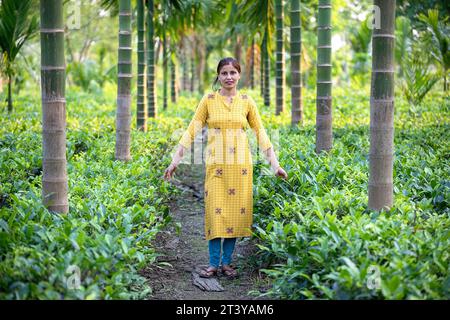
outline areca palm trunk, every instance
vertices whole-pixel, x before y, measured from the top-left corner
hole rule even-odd
[[[13,79],[11,75],[9,73],[8,78],[8,93],[7,102],[8,100],[7,109],[10,114],[11,113],[13,109],[12,98],[12,83]]]
[[[204,73],[206,65],[206,49],[205,40],[201,38],[197,38],[197,47],[196,45],[198,60],[197,69],[198,87],[198,91],[201,95],[203,93],[204,87],[203,89],[204,83]]]
[[[189,75],[188,64],[187,60],[184,60],[183,58],[182,65],[182,73],[183,71],[182,80],[182,89],[183,91],[187,91],[189,87]]]
[[[234,55],[235,59],[241,63],[242,63],[241,59],[242,53],[242,48],[241,37],[239,35],[236,37],[236,41],[234,49]]]
[[[254,39],[252,39],[251,46],[250,67],[250,88],[253,89],[254,89],[255,82],[254,79],[255,59],[254,49],[255,45]]]
[[[260,50],[260,94],[262,98],[264,95],[264,57],[263,43],[261,43]]]
[[[291,124],[296,125],[303,122],[303,111],[301,89],[301,37],[300,4],[300,0],[291,0],[291,48],[291,72],[292,76],[291,95],[292,104],[291,115]]]
[[[316,115],[316,152],[319,153],[322,151],[329,151],[332,147],[332,101],[331,90],[332,88],[331,73],[331,0],[319,0],[318,19],[318,38],[317,61],[317,95],[316,106],[317,110]]]
[[[147,0],[147,99],[148,117],[156,118],[157,116],[156,100],[155,79],[155,63],[154,40],[154,0]]]
[[[190,88],[190,92],[192,93],[194,92],[194,88],[195,82],[194,83],[195,77],[195,63],[194,54],[194,50],[192,47],[191,52],[191,71]]]
[[[138,130],[147,131],[147,109],[145,95],[145,69],[146,65],[145,56],[145,44],[144,11],[144,0],[137,0],[137,18],[138,40],[138,50],[137,54],[138,62],[137,92],[137,126]]]
[[[168,74],[167,53],[167,38],[165,32],[165,27],[163,27],[163,37],[162,35],[163,41],[163,51],[162,55],[163,55],[162,59],[163,69],[163,109],[167,109],[168,101]]]
[[[171,76],[171,101],[172,103],[176,103],[177,99],[177,92],[176,65],[174,59],[170,58]]]
[[[267,41],[268,35],[268,27],[266,27],[266,28],[263,41],[264,63],[264,105],[266,106],[270,106],[270,88],[269,84],[270,80],[270,61],[268,51]]]
[[[371,89],[370,120],[369,185],[368,195],[369,201],[369,208],[375,210],[380,210],[384,208],[390,208],[393,204],[393,146],[394,124],[394,52],[395,40],[394,36],[395,28],[395,0],[374,0],[374,5],[380,8],[381,16],[380,29],[373,29],[372,40],[372,68]]]
[[[284,19],[282,0],[275,0],[276,18],[276,115],[278,115],[284,111],[284,90],[285,84],[284,69],[284,52],[283,29],[283,17]]]
[[[182,63],[183,76],[182,81],[182,90],[185,91],[189,90],[189,70],[188,59],[182,59],[181,63]],[[186,37],[183,37],[182,42],[181,41],[182,47],[183,57],[187,57],[188,56],[187,51],[187,44]]]
[[[117,102],[116,125],[116,141],[115,156],[116,160],[127,161],[131,159],[130,150],[131,134],[130,136],[131,113],[131,90],[132,68],[131,56],[132,52],[131,41],[131,0],[119,0],[119,37],[118,60],[118,83]]]
[[[66,115],[64,37],[63,6],[63,0],[40,0],[41,38],[41,89],[43,132],[43,159],[42,194],[43,204],[51,211],[59,213],[65,213],[69,212],[68,197],[68,181],[66,163]]]

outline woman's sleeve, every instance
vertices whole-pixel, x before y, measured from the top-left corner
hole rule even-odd
[[[255,102],[250,96],[248,96],[249,106],[249,111],[247,117],[248,122],[250,126],[254,131],[259,145],[262,150],[265,151],[272,147],[273,147],[263,125],[260,115]]]
[[[196,109],[194,116],[189,125],[187,129],[184,133],[178,143],[186,148],[190,148],[193,140],[197,133],[201,131],[206,122],[207,117],[208,113],[207,108],[207,94],[201,100]]]

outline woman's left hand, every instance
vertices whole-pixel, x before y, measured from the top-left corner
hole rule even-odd
[[[279,176],[283,178],[283,179],[287,179],[288,177],[288,176],[284,169],[279,166],[275,171],[275,176]]]

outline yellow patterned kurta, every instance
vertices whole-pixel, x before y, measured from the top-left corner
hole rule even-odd
[[[179,142],[184,148],[190,148],[196,134],[200,131],[205,124],[208,128],[208,141],[206,149],[205,199],[205,236],[207,240],[219,237],[223,238],[246,237],[251,235],[251,227],[253,220],[253,172],[252,157],[247,137],[246,129],[250,128],[254,130],[261,150],[265,151],[272,146],[264,128],[255,102],[250,96],[238,93],[231,104],[227,103],[226,98],[215,92],[203,96],[197,108],[194,116]]]

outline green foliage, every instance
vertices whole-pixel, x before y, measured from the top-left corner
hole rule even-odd
[[[348,69],[352,74],[348,88],[333,87],[334,147],[330,154],[317,156],[314,150],[316,69],[305,70],[303,98],[305,113],[304,128],[290,128],[290,109],[275,117],[271,108],[266,108],[256,92],[251,93],[260,107],[267,129],[280,129],[279,160],[290,176],[287,182],[266,175],[266,166],[260,161],[254,167],[255,229],[261,250],[257,258],[275,284],[267,295],[287,299],[448,299],[450,283],[449,266],[450,212],[449,143],[449,100],[430,90],[435,82],[427,56],[430,49],[435,65],[445,69],[448,52],[448,27],[446,18],[439,20],[437,14],[420,15],[422,28],[417,37],[410,34],[418,25],[401,17],[397,21],[396,38],[397,62],[403,61],[400,76],[405,78],[403,88],[406,98],[396,93],[395,126],[395,207],[388,212],[371,212],[366,208],[367,198],[369,132],[369,88],[358,84],[368,83],[370,31],[365,23],[353,18],[365,10],[334,7],[336,32],[354,30],[350,43],[355,54]],[[170,223],[166,199],[177,190],[160,180],[175,142],[191,118],[198,98],[181,97],[177,104],[148,122],[149,134],[132,130],[132,162],[124,164],[113,160],[116,81],[116,65],[105,71],[102,63],[117,54],[117,33],[110,31],[115,20],[88,19],[91,28],[70,32],[66,47],[68,51],[67,138],[70,213],[66,216],[50,214],[41,204],[41,111],[37,91],[20,96],[17,115],[3,118],[0,130],[0,299],[104,299],[145,298],[151,289],[139,272],[146,265],[154,263],[157,257],[151,245],[156,232]],[[206,59],[213,67],[207,65],[204,71],[214,70],[219,53],[215,52],[224,30],[232,34],[233,26],[206,28],[210,21],[244,22],[236,34],[262,32],[267,24],[272,35],[274,28],[273,1],[239,1],[243,21],[238,20],[233,2],[195,1],[174,1],[193,14],[171,16],[166,25],[172,33],[185,34],[194,26],[200,27],[206,43]],[[317,42],[315,14],[318,2],[302,2],[302,36],[306,51],[314,62]],[[69,289],[73,265],[80,269],[81,289]],[[424,1],[413,6],[407,1],[402,1],[398,12],[424,7],[440,1]],[[220,43],[221,53],[230,53],[235,43]],[[347,63],[348,48],[335,55]],[[30,30],[25,26],[30,20],[23,17],[15,22],[25,24],[18,30]],[[99,50],[88,54],[90,43],[101,46]],[[156,6],[155,14],[160,15],[169,7]],[[8,18],[0,19],[0,38]],[[91,6],[88,13],[96,18],[98,7]],[[4,1],[19,6],[26,1]],[[101,1],[114,6],[118,1]],[[291,92],[287,89],[286,97],[289,102]],[[415,45],[423,40],[425,47]],[[272,56],[272,77],[275,70]]]
[[[368,26],[368,19],[362,21],[358,27],[357,29],[351,29],[350,42],[352,46],[352,49],[356,52],[366,53],[367,54],[369,50],[369,46],[371,39],[372,34],[371,30]]]
[[[260,37],[261,42],[266,31],[270,34],[275,34],[275,2],[268,0],[264,0],[260,1],[239,1],[239,11],[246,24],[253,30],[258,30]],[[267,41],[268,51],[271,52],[275,46],[273,39],[268,35]],[[270,57],[273,54],[269,53]]]
[[[440,78],[439,76],[429,71],[428,66],[424,64],[420,56],[416,55],[410,55],[403,59],[403,67],[404,79],[402,87],[405,97],[408,101],[410,103],[416,106],[420,104],[423,100],[426,94],[432,89],[434,85]]]
[[[260,174],[265,170],[259,164],[255,170],[255,232],[260,248],[259,260],[264,272],[273,280],[273,288],[264,294],[274,298],[290,299],[448,299],[450,295],[449,285],[450,277],[449,257],[450,235],[450,166],[448,161],[449,143],[446,138],[449,134],[449,103],[440,95],[435,94],[424,101],[420,111],[411,112],[409,103],[401,98],[396,98],[394,180],[395,206],[388,212],[372,212],[367,207],[369,131],[369,108],[366,94],[353,88],[350,94],[337,88],[334,92],[334,146],[329,155],[316,155],[314,151],[314,118],[306,116],[305,127],[284,129],[280,133],[279,160],[290,176],[287,181]],[[306,93],[305,102],[310,98]]]
[[[111,11],[110,12],[111,16],[117,16],[119,12],[119,1],[117,0],[101,0],[100,3],[100,5],[103,9]]]
[[[23,45],[31,38],[35,35],[39,27],[36,13],[36,3],[32,0],[14,1],[16,0],[4,0],[0,2],[0,75],[3,74],[7,76],[9,80],[9,89],[12,89],[12,80],[16,72],[14,66],[14,62]],[[13,107],[12,102],[12,93],[8,89],[8,111],[11,112]]]
[[[412,104],[413,108],[421,103],[424,98],[440,78],[440,74],[433,71],[433,67],[431,64],[432,59],[426,52],[433,44],[430,43],[430,37],[426,35],[414,36],[411,22],[405,17],[401,16],[396,19],[396,39],[395,56],[399,71],[399,76],[402,90],[408,102]],[[431,13],[431,17],[438,17]],[[421,42],[424,37],[425,40]],[[421,19],[425,19],[423,16]]]
[[[426,32],[423,38],[425,47],[427,51],[431,56],[440,69],[441,73],[444,78],[448,76],[448,71],[450,67],[450,26],[448,23],[448,16],[441,19],[439,19],[439,10],[428,10],[427,15],[422,13],[418,16],[420,21],[424,23],[426,27]],[[447,86],[447,82],[444,85],[444,90],[448,89]]]
[[[350,27],[350,38],[349,38],[353,52],[351,72],[351,77],[361,85],[364,85],[369,82],[370,68],[369,49],[369,45],[371,42],[372,31],[368,26],[368,19],[366,19],[360,23],[360,25],[355,29]]]
[[[13,75],[12,64],[20,50],[27,40],[36,34],[39,26],[37,16],[35,13],[35,2],[32,0],[17,1],[13,0],[2,0],[0,3],[0,48],[2,56],[4,69],[5,74],[9,76]]]
[[[441,12],[448,12],[448,0],[423,0],[419,1],[411,0],[397,0],[396,5],[396,16],[405,16],[409,20],[410,20],[414,28],[419,28],[421,23],[418,18],[418,14],[427,12],[427,10],[436,9]]]
[[[100,94],[104,84],[106,81],[113,82],[113,83],[117,81],[117,66],[113,66],[107,70],[103,70],[103,64],[88,59],[82,62],[74,61],[68,64],[67,69],[67,74],[71,82],[81,88],[85,91]],[[101,51],[100,56],[101,58]]]
[[[152,140],[147,134],[133,130],[132,135],[133,161],[128,163],[114,161],[114,107],[115,87],[106,85],[104,95],[88,95],[82,90],[70,90],[67,94],[67,150],[70,212],[66,215],[51,214],[41,205],[42,149],[40,103],[37,98],[30,95],[20,97],[16,115],[3,120],[0,132],[0,272],[0,299],[144,299],[152,290],[139,272],[143,267],[155,262],[156,254],[151,246],[154,235],[171,221],[168,211],[167,200],[173,187],[161,181],[162,171],[171,159],[161,160],[161,154],[165,152],[171,142],[168,138],[174,125],[162,120],[157,124],[150,124]],[[80,287],[75,289],[70,288],[77,267],[80,272]]]
[[[399,67],[399,76],[403,78],[403,71],[404,67],[405,59],[411,52],[413,39],[412,32],[411,24],[409,19],[403,16],[401,16],[396,18],[396,22],[395,39],[396,42],[395,47],[395,57],[396,63]]]

